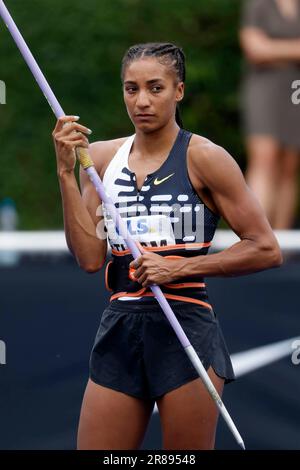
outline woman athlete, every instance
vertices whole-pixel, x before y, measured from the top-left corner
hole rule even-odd
[[[184,96],[185,60],[182,49],[170,43],[152,43],[133,46],[125,54],[122,64],[122,79],[125,104],[136,133],[129,137],[89,144],[86,134],[90,133],[88,128],[78,123],[78,117],[68,116],[59,119],[53,132],[67,243],[81,268],[89,273],[100,270],[106,259],[108,237],[112,250],[112,260],[106,266],[106,286],[111,292],[110,304],[103,313],[90,360],[90,375],[83,400],[78,433],[78,449],[138,449],[141,445],[156,401],[160,415],[164,449],[214,449],[218,410],[149,288],[152,282],[160,286],[220,395],[224,384],[234,379],[231,361],[216,315],[209,301],[203,277],[243,275],[282,265],[282,257],[277,241],[257,199],[248,187],[236,162],[224,149],[205,138],[182,129],[177,106]],[[112,225],[108,210],[101,211],[101,201],[85,172],[80,170],[80,192],[74,173],[76,161],[74,149],[77,145],[88,148],[100,177],[132,234],[143,249],[141,256],[135,262],[126,245]],[[240,238],[239,242],[219,253],[206,255],[221,215]]]

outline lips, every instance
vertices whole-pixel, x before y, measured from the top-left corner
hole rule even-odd
[[[138,119],[146,119],[151,118],[155,115],[151,114],[137,114],[136,117]]]

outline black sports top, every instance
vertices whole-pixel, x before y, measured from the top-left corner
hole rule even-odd
[[[180,129],[172,148],[166,160],[155,172],[148,174],[140,190],[137,187],[135,173],[130,170],[128,164],[128,159],[135,135],[129,137],[114,156],[106,170],[103,180],[104,187],[112,198],[121,215],[126,221],[128,229],[133,238],[137,239],[145,249],[167,257],[189,257],[207,254],[217,226],[220,216],[212,212],[202,201],[193,187],[188,174],[186,158],[187,150],[192,133],[186,130]],[[156,301],[150,288],[144,288],[136,281],[132,277],[133,270],[129,271],[129,263],[134,259],[124,240],[116,231],[111,218],[103,203],[103,208],[105,227],[112,250],[112,260],[107,264],[105,274],[106,286],[112,293],[110,300],[151,303]],[[201,276],[191,276],[180,280],[160,285],[167,299],[181,300],[194,303],[210,308],[204,280]]]

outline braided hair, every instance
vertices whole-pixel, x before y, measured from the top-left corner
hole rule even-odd
[[[131,46],[125,54],[122,60],[121,76],[122,82],[124,79],[125,71],[128,65],[135,60],[147,57],[155,57],[162,64],[171,68],[175,73],[179,82],[185,82],[186,75],[185,66],[185,56],[183,50],[179,47],[171,43],[145,43]],[[181,117],[178,104],[177,104],[175,117],[177,124],[181,127],[183,127],[183,123]]]

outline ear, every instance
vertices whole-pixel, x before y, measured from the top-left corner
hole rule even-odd
[[[177,85],[176,94],[176,101],[178,102],[182,100],[184,96],[184,84],[183,82],[179,82]]]

